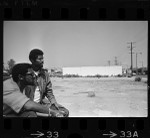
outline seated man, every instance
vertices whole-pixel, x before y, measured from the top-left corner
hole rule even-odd
[[[17,64],[13,67],[12,72],[12,78],[8,79],[3,82],[3,116],[10,117],[37,117],[37,116],[36,112],[48,114],[50,116],[58,116],[62,117],[62,115],[59,111],[50,109],[50,108],[44,106],[31,100],[24,94],[24,88],[28,85],[35,85],[35,81],[34,74],[31,68],[31,64],[23,63],[21,64]]]
[[[58,104],[53,93],[52,85],[48,72],[45,71],[43,67],[44,62],[43,53],[44,55],[43,51],[42,51],[38,49],[32,49],[29,55],[29,60],[30,60],[32,64],[32,68],[36,76],[36,86],[30,86],[26,87],[26,91],[25,92],[27,96],[34,101],[52,109],[59,111],[63,114],[64,117],[68,117],[69,115],[69,110],[62,106],[63,105]]]

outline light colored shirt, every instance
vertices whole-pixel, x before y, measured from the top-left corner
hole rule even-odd
[[[39,103],[40,101],[40,91],[38,85],[35,90],[34,99],[35,102]],[[34,70],[35,75],[38,76],[39,72],[35,72]]]
[[[38,85],[35,90],[34,99],[35,102],[39,103],[40,101],[40,91]]]
[[[24,105],[29,99],[30,98],[28,98],[21,92],[20,91],[20,90],[16,82],[14,82],[12,78],[9,79],[4,81],[3,84],[3,113],[4,115],[8,115],[9,113],[14,112],[19,113]]]

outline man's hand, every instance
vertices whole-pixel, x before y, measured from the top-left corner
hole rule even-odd
[[[55,115],[57,116],[55,117],[64,117],[63,114],[59,113]]]
[[[50,109],[50,113],[52,117],[64,117],[62,113],[60,111],[56,110]]]
[[[51,109],[58,110],[59,110],[59,105],[57,103],[53,103],[51,106]]]

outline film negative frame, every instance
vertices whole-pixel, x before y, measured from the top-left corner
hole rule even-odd
[[[3,0],[0,4],[0,13],[1,25],[0,29],[1,37],[1,46],[3,46],[3,21],[21,20],[31,21],[29,20],[52,21],[68,21],[72,20],[85,21],[114,21],[148,21],[148,26],[149,26],[150,8],[150,4],[148,0],[134,0],[130,1],[122,0],[114,1],[108,0],[104,1],[94,0],[88,0],[76,1],[66,0],[62,1],[60,0],[54,1],[24,0],[18,1],[20,0],[11,1],[7,0]],[[0,112],[1,113],[0,134],[4,138],[12,137],[19,138],[31,138],[35,137],[44,138],[44,137],[51,138],[89,138],[110,138],[114,137],[119,138],[150,138],[150,114],[149,110],[148,111],[148,117],[134,117],[130,118],[115,117],[107,118],[109,117],[85,118],[34,118],[2,118],[2,105]],[[149,90],[149,75],[148,76],[148,110],[149,108],[150,99]],[[3,97],[1,92],[1,101],[3,101],[2,97]],[[149,42],[148,44],[148,54],[149,52]],[[149,74],[149,65],[148,63],[148,74]],[[149,32],[149,27],[148,28],[148,34]],[[1,87],[1,91],[3,90]],[[149,34],[148,39],[149,41]],[[149,53],[148,58],[149,60]]]

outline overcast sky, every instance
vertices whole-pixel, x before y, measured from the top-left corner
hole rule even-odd
[[[4,64],[10,59],[15,59],[16,63],[25,62],[29,62],[28,56],[30,51],[35,48],[43,49],[44,55],[44,67],[50,68],[53,67],[61,67],[96,66],[107,66],[110,59],[110,65],[115,65],[115,57],[117,57],[118,63],[129,68],[131,65],[130,49],[126,47],[132,46],[126,42],[137,42],[132,45],[135,47],[132,52],[142,52],[142,55],[138,54],[138,66],[142,67],[142,61],[144,66],[147,66],[147,60],[148,56],[147,53],[148,29],[148,21],[111,21],[4,21],[4,44],[4,52],[3,50]],[[137,66],[136,65],[136,54],[133,54],[133,67]]]

